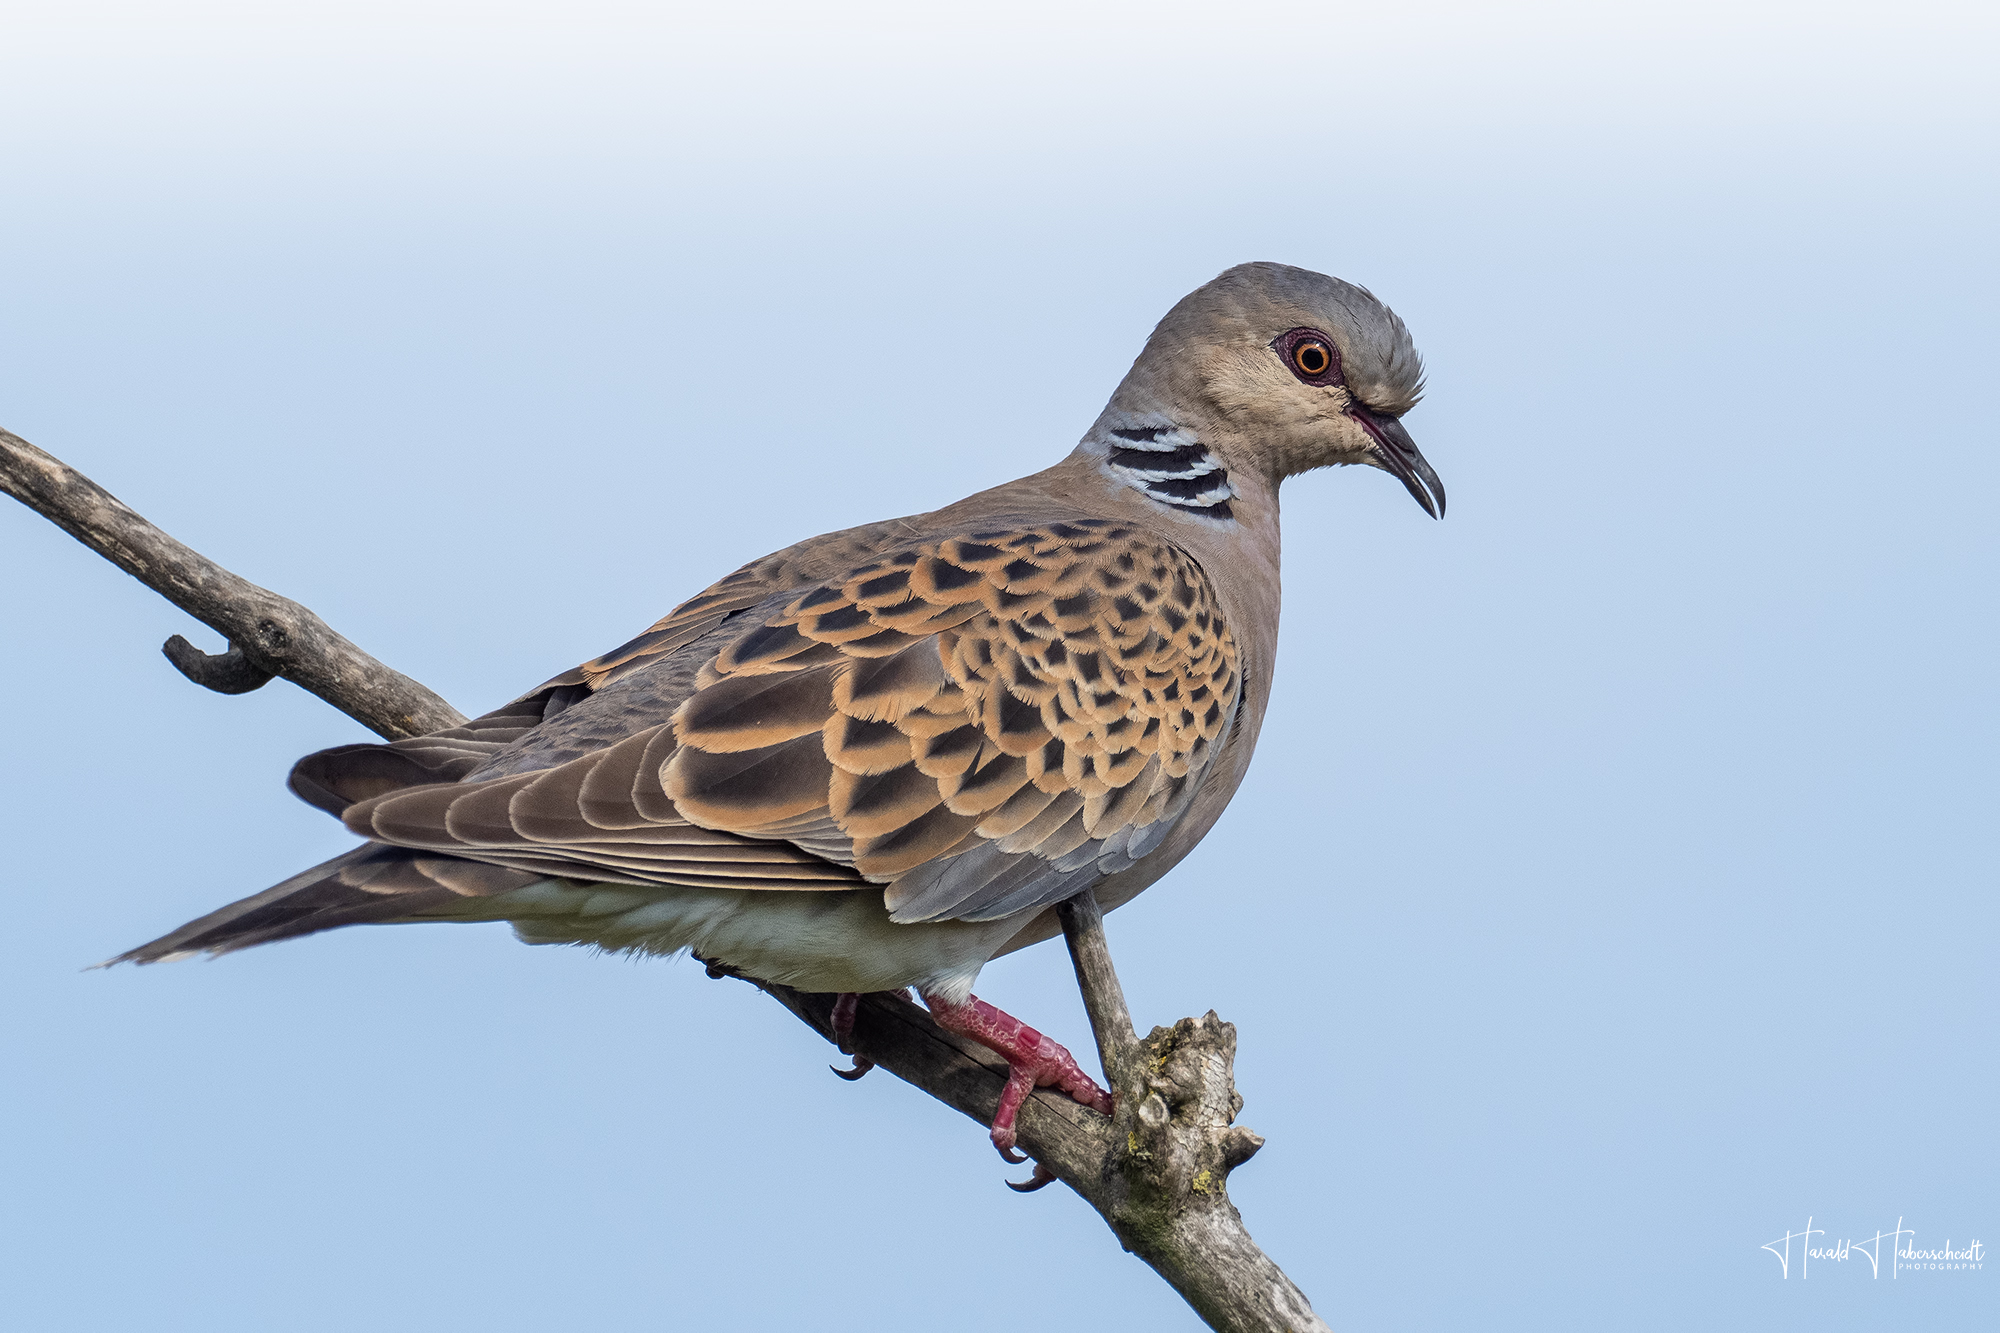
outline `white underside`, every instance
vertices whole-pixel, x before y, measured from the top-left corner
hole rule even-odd
[[[466,900],[456,919],[511,921],[519,938],[529,944],[575,944],[660,955],[689,951],[759,978],[813,992],[869,992],[913,986],[956,1004],[969,995],[980,969],[1039,909],[995,921],[895,924],[889,918],[880,888],[834,891],[743,890],[621,886],[548,879],[498,896]]]

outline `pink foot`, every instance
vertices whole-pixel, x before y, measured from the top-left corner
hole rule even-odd
[[[853,1068],[844,1070],[836,1066],[829,1066],[836,1075],[849,1081],[858,1080],[875,1066],[873,1061],[855,1054],[852,1049],[853,1026],[858,1010],[859,993],[839,993],[830,1016],[830,1022],[837,1047],[842,1053],[853,1056]]]
[[[1011,1072],[991,1128],[992,1141],[1005,1160],[1018,1163],[1028,1159],[1015,1151],[1017,1111],[1027,1095],[1037,1087],[1057,1087],[1078,1102],[1108,1116],[1112,1113],[1112,1099],[1078,1064],[1065,1048],[1013,1017],[974,997],[955,1005],[927,993],[923,998],[940,1027],[986,1046],[1006,1059]]]

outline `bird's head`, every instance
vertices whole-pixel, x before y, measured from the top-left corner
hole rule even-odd
[[[1446,502],[1443,487],[1399,420],[1422,395],[1422,362],[1403,321],[1365,289],[1325,275],[1282,264],[1259,262],[1232,267],[1181,300],[1161,321],[1106,411],[1104,421],[1169,417],[1219,451],[1232,469],[1251,468],[1276,481],[1297,473],[1329,465],[1368,464],[1395,475],[1428,512],[1441,517]]]

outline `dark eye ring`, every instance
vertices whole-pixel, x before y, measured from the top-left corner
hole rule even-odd
[[[1271,347],[1281,358],[1289,370],[1303,382],[1316,387],[1334,387],[1343,384],[1341,354],[1330,337],[1319,329],[1308,327],[1293,328],[1272,341]]]

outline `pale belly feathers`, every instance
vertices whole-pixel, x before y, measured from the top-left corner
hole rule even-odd
[[[466,900],[454,920],[509,920],[523,943],[578,944],[615,951],[667,956],[685,951],[734,967],[752,976],[812,992],[872,992],[913,986],[957,1003],[968,995],[983,964],[1038,913],[1033,910],[993,921],[898,924],[890,920],[879,888],[811,892],[751,891],[660,886],[635,887],[550,879],[489,898]]]

